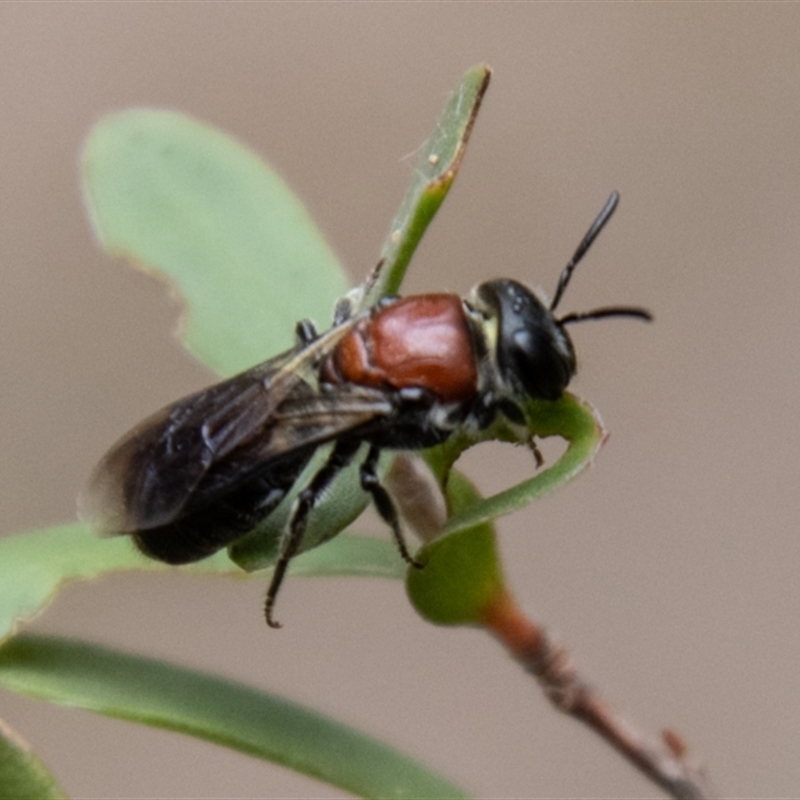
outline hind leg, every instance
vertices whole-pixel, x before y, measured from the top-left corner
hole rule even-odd
[[[380,454],[380,449],[373,444],[360,470],[361,487],[371,495],[375,507],[379,514],[392,530],[393,536],[402,557],[408,564],[417,568],[423,567],[410,554],[400,526],[398,515],[395,507],[387,490],[383,487],[377,474],[377,464]]]

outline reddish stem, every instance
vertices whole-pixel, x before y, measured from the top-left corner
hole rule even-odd
[[[613,710],[581,676],[564,647],[550,640],[545,630],[527,618],[509,593],[503,593],[487,608],[483,623],[508,649],[527,671],[536,677],[550,701],[561,711],[580,720],[593,729],[651,780],[675,798],[700,800],[716,797],[704,769],[687,761],[687,745],[677,733],[665,730],[660,741],[649,741],[626,719]]]

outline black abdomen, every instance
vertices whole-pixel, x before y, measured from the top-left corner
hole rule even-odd
[[[216,496],[207,505],[197,508],[165,525],[133,532],[132,536],[138,548],[147,556],[170,564],[183,564],[202,560],[250,532],[274,510],[294,484],[316,448],[307,448],[273,464],[269,470],[239,485],[232,491],[222,496]]]

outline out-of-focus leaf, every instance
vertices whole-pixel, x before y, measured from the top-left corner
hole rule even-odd
[[[95,232],[108,252],[167,279],[175,288],[185,308],[180,338],[196,357],[220,375],[231,375],[292,346],[296,321],[310,317],[323,329],[330,323],[336,298],[346,291],[347,282],[331,250],[295,195],[261,159],[227,135],[178,113],[151,109],[132,109],[103,118],[89,136],[83,154],[84,195]]]
[[[128,537],[101,538],[93,534],[87,526],[75,523],[0,539],[0,641],[13,634],[18,626],[34,617],[46,607],[64,583],[74,580],[95,578],[117,570],[134,570],[161,571],[175,568],[142,556]],[[404,564],[389,540],[344,534],[329,542],[327,546],[300,556],[292,562],[291,575],[352,575],[378,577],[403,578]],[[244,574],[223,551],[208,559],[180,569],[197,574],[228,574],[243,578]]]
[[[78,642],[24,635],[11,640],[0,651],[0,683],[11,690],[65,705],[192,735],[287,767],[361,797],[400,798],[464,798],[463,791],[397,751],[353,729],[273,695],[219,678],[168,664]]]
[[[27,744],[0,719],[0,800],[62,800],[67,797],[58,785],[54,778],[37,756],[32,752]]]

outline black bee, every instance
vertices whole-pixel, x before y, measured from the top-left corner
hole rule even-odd
[[[404,541],[393,502],[377,477],[377,462],[382,449],[419,450],[444,442],[455,430],[486,428],[499,413],[518,423],[523,420],[521,405],[527,398],[558,399],[576,371],[575,351],[564,326],[583,320],[620,315],[651,320],[648,310],[617,305],[557,318],[553,315],[575,268],[615,210],[619,195],[614,192],[562,272],[553,300],[547,305],[521,283],[506,278],[481,283],[465,298],[443,293],[384,299],[367,310],[354,311],[348,302],[340,302],[332,329],[320,335],[308,320],[297,324],[297,346],[234,377],[177,401],[142,422],[112,447],[95,470],[82,503],[82,516],[95,522],[105,533],[130,534],[143,554],[174,565],[201,560],[247,534],[277,507],[320,446],[334,443],[328,459],[298,495],[282,539],[264,610],[269,626],[280,627],[271,615],[275,599],[289,562],[301,546],[310,510],[364,442],[370,447],[360,469],[361,484],[392,531],[403,559],[417,567]]]

